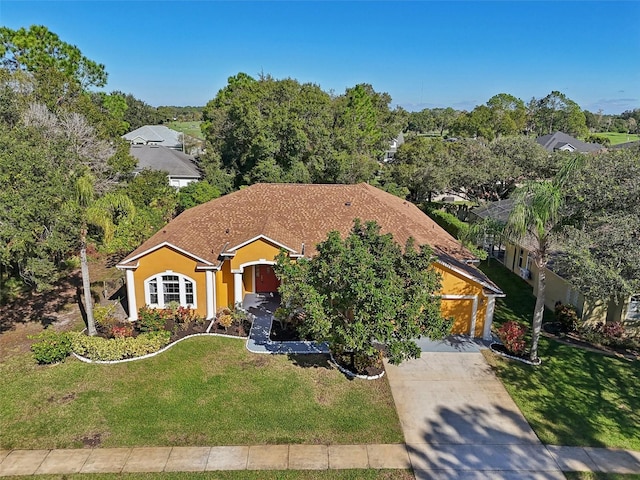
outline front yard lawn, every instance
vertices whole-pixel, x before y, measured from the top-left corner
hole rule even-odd
[[[0,362],[0,448],[67,448],[89,446],[233,445],[301,443],[314,444],[401,443],[403,436],[386,378],[378,381],[349,380],[330,366],[323,356],[276,356],[251,354],[245,348],[243,341],[216,337],[196,337],[185,341],[151,359],[115,365],[85,364],[71,358],[61,365],[37,366],[29,354],[17,355]]]
[[[640,393],[637,386],[640,375],[640,362],[601,354],[562,344],[541,337],[539,350],[542,366],[533,367],[500,358],[485,350],[486,357],[540,439],[545,444],[624,448],[640,450]],[[496,304],[496,317],[503,321],[510,319],[520,319],[526,312],[530,312],[527,320],[530,325],[535,300],[528,285],[494,261],[489,268],[481,267],[484,272],[508,294]]]

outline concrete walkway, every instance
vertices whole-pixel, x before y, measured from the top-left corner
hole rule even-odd
[[[417,479],[535,479],[564,479],[563,471],[598,471],[618,473],[640,473],[640,452],[589,448],[546,446],[541,443],[480,352],[467,342],[463,347],[450,349],[433,345],[424,349],[421,358],[405,362],[399,366],[386,365],[387,375],[403,430],[411,464]]]
[[[273,319],[273,313],[280,303],[279,297],[266,294],[246,294],[243,303],[243,307],[253,318],[253,320],[246,346],[249,351],[253,353],[268,354],[329,354],[329,349],[327,343],[322,343],[307,341],[288,341],[280,342],[270,340],[270,335]]]
[[[491,445],[459,446],[434,445],[429,449],[416,450],[415,445],[390,444],[386,445],[277,445],[190,447],[161,447],[39,450],[0,450],[0,476],[44,474],[157,472],[197,472],[227,470],[288,470],[367,469],[414,469],[417,479],[564,479],[563,471],[588,471],[618,473],[640,473],[640,452],[592,448],[543,446],[500,448]],[[437,462],[441,465],[447,464],[447,468],[427,469],[419,468],[426,461]],[[431,460],[418,460],[419,455]],[[485,468],[477,468],[480,461]]]
[[[26,450],[0,451],[0,476],[43,474],[158,472],[173,472],[177,471],[194,472],[225,470],[306,470],[387,468],[394,469],[410,469],[411,465],[405,444],[391,445],[278,445],[193,447],[159,447],[47,450]]]

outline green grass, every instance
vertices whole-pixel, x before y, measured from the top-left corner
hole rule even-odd
[[[635,134],[631,134],[612,132],[605,132],[601,133],[594,134],[600,137],[608,138],[612,145],[640,140],[640,135]]]
[[[202,122],[200,121],[190,121],[186,122],[174,121],[167,123],[167,126],[172,129],[186,134],[200,139],[204,139],[200,126]]]
[[[293,470],[281,471],[223,471],[201,472],[151,473],[94,474],[38,475],[38,480],[181,480],[296,480],[300,479],[309,480],[414,480],[414,475],[408,470],[364,470],[354,469],[350,470],[297,471]],[[14,480],[33,479],[33,476],[14,476]]]
[[[637,386],[640,375],[640,362],[605,355],[562,344],[542,337],[540,341],[539,354],[543,361],[540,367],[531,367],[518,362],[505,360],[486,351],[485,355],[511,395],[542,442],[547,444],[603,447],[614,447],[640,450],[640,391]],[[495,318],[500,322],[512,319],[530,321],[535,300],[528,284],[493,260],[490,266],[483,264],[480,268],[504,290],[507,296],[496,304]]]
[[[499,326],[508,321],[516,321],[531,325],[536,300],[534,296],[532,287],[523,279],[511,272],[495,259],[488,261],[484,261],[478,266],[482,271],[501,288],[507,297],[497,299],[496,304],[496,309],[494,315],[494,325]],[[553,321],[553,313],[546,308],[543,321]]]
[[[28,354],[11,357],[0,364],[0,448],[67,448],[83,446],[83,439],[99,437],[101,446],[231,445],[302,443],[315,444],[400,443],[403,437],[387,381],[350,381],[330,366],[323,356],[293,357],[250,354],[241,341],[216,337],[197,337],[183,342],[164,353],[147,360],[114,365],[89,365],[70,358],[66,363],[50,366],[37,366]]]

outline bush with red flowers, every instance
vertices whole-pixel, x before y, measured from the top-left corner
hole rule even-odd
[[[513,355],[520,356],[524,355],[526,343],[525,344],[526,327],[520,323],[513,321],[508,321],[499,328],[497,332],[498,336],[502,342],[507,352]]]

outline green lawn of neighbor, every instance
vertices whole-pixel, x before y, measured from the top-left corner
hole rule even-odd
[[[218,337],[196,337],[182,342],[166,352],[150,359],[114,365],[85,364],[72,358],[63,363],[49,366],[36,365],[29,354],[15,355],[0,362],[0,449],[23,448],[71,448],[93,443],[103,447],[150,446],[283,444],[288,443],[323,444],[402,443],[403,436],[386,378],[376,381],[350,380],[329,365],[324,356],[285,356],[252,354],[245,349],[244,341]]]
[[[640,135],[635,134],[631,134],[612,132],[605,132],[601,133],[594,134],[601,137],[609,138],[611,145],[615,145],[623,143],[631,142],[640,140]]]
[[[201,131],[200,126],[202,122],[200,121],[192,121],[184,122],[175,121],[166,123],[169,128],[200,139],[204,139],[204,136]]]
[[[542,442],[546,444],[623,448],[640,450],[640,390],[637,385],[640,374],[640,362],[601,354],[566,345],[544,337],[540,339],[539,355],[542,359],[542,365],[538,367],[529,366],[516,361],[506,360],[485,350],[485,355],[511,395]],[[507,297],[497,302],[495,316],[502,321],[513,318],[518,319],[528,315],[529,324],[535,300],[528,285],[497,262],[492,261],[491,266],[481,265],[482,270],[507,293]]]
[[[520,322],[530,326],[532,320],[535,301],[532,287],[524,280],[503,266],[500,262],[495,259],[488,261],[484,261],[478,266],[482,271],[501,288],[506,295],[506,298],[498,298],[496,301],[496,308],[494,314],[494,324],[497,328],[504,323],[511,320]],[[552,321],[553,314],[550,310],[545,309],[544,321]]]

